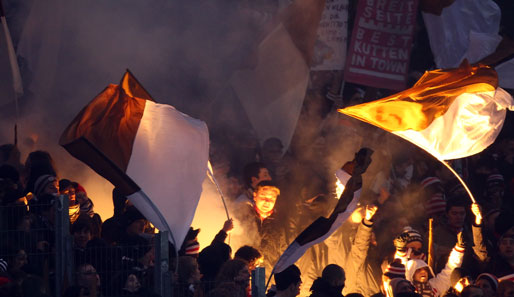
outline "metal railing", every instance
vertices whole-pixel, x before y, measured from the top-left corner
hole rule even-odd
[[[98,276],[99,280],[98,290],[102,296],[122,296],[134,287],[134,282],[130,283],[129,277],[132,273],[138,281],[141,287],[162,297],[178,297],[187,296],[188,292],[180,290],[188,287],[181,284],[173,284],[174,266],[170,271],[170,259],[168,237],[167,231],[154,234],[152,240],[146,245],[137,245],[133,246],[120,244],[116,246],[108,246],[99,239],[98,244],[88,245],[84,250],[73,247],[73,237],[70,233],[70,222],[68,196],[60,195],[50,205],[37,205],[46,210],[45,217],[35,211],[36,206],[29,212],[30,204],[19,204],[0,207],[0,258],[6,261],[9,266],[7,273],[14,274],[13,278],[25,276],[16,274],[27,273],[42,280],[44,292],[49,295],[58,297],[63,296],[66,291],[89,277],[93,279]],[[264,268],[259,268],[252,272],[251,285],[253,297],[264,297],[265,283]],[[149,257],[153,259],[153,265],[142,265],[138,258],[145,259]],[[92,264],[88,268],[82,264]],[[215,286],[210,283],[201,285]]]

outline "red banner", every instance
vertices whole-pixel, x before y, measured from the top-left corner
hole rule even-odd
[[[416,19],[418,0],[359,0],[345,71],[345,81],[381,88],[394,89],[405,89],[411,51],[413,35]]]

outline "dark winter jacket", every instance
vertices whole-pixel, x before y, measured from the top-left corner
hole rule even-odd
[[[342,293],[341,292],[343,287],[337,287],[331,286],[328,282],[321,278],[317,278],[313,283],[313,284],[310,289],[311,293],[310,297],[343,297]]]

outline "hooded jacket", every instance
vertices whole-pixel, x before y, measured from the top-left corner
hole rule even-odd
[[[429,276],[428,285],[430,285],[434,297],[440,296],[446,292],[450,288],[451,284],[450,277],[453,270],[461,266],[464,254],[464,249],[457,246],[456,245],[451,252],[445,267],[441,272],[436,275],[434,275],[432,268],[428,266],[426,262],[417,259],[409,260],[406,266],[406,277],[410,282],[414,284],[414,280],[413,278],[416,271],[421,268],[428,267],[429,272]]]

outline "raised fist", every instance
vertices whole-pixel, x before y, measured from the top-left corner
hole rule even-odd
[[[408,233],[404,233],[406,232],[402,233],[395,238],[393,242],[395,247],[398,251],[406,251],[406,246],[408,242],[409,237]]]

